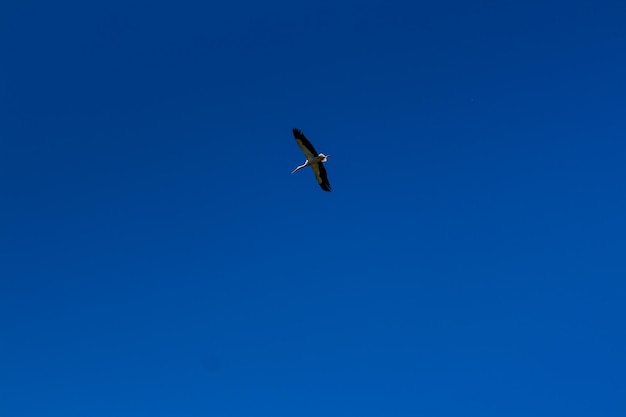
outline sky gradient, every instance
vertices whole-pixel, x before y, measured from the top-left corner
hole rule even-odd
[[[10,417],[242,416],[615,417],[626,415],[626,196],[624,192],[626,140],[626,4],[621,1],[428,2],[390,1],[236,1],[182,2],[136,1],[79,2],[5,1],[0,5],[0,415]],[[290,132],[299,127],[320,152],[333,155],[326,165],[333,192],[322,192],[309,168],[289,175],[304,159]]]

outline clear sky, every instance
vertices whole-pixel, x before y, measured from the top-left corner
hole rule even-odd
[[[10,417],[247,416],[608,417],[626,415],[626,80],[626,4],[622,1],[266,1],[232,0],[185,2],[133,1],[8,1],[0,3],[0,415]],[[333,156],[326,165],[333,192],[322,192],[309,168],[289,175],[305,159],[292,137],[291,128],[300,128],[320,151]]]

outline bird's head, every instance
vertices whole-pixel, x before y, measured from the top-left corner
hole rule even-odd
[[[321,162],[326,162],[327,160],[331,155],[326,155],[321,153],[319,156],[322,157]]]

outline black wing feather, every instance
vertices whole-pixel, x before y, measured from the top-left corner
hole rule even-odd
[[[293,128],[293,134],[296,139],[300,140],[305,147],[315,156],[319,154],[311,143],[299,129],[295,128]]]
[[[331,186],[328,180],[326,170],[322,162],[317,163],[320,175],[318,179],[318,181],[321,187],[324,191],[330,192],[331,190]]]

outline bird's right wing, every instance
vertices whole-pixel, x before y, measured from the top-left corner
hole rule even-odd
[[[317,157],[319,154],[311,143],[299,129],[293,128],[293,134],[296,141],[308,160]]]

